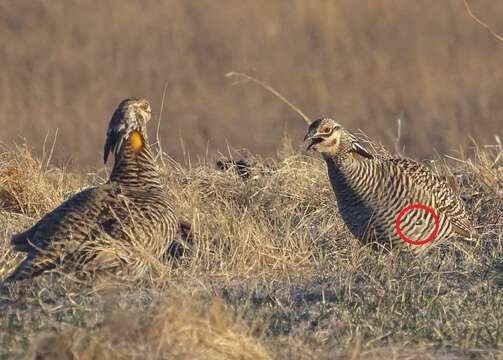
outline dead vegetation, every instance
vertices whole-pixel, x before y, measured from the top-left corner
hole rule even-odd
[[[275,159],[264,159],[245,153],[235,154],[253,163],[245,180],[232,169],[217,170],[214,159],[207,159],[199,165],[183,166],[165,156],[162,169],[169,195],[181,215],[193,223],[195,240],[190,256],[179,262],[148,264],[150,270],[134,277],[101,277],[95,280],[78,280],[69,275],[48,274],[33,281],[0,289],[0,356],[26,355],[33,358],[89,359],[94,358],[225,358],[229,359],[306,358],[427,358],[480,357],[490,359],[501,357],[503,305],[503,183],[502,148],[498,145],[473,149],[475,157],[467,158],[460,154],[447,165],[438,158],[432,165],[442,173],[455,175],[468,208],[481,237],[478,244],[460,244],[436,250],[423,259],[399,252],[386,253],[363,247],[348,235],[337,215],[333,194],[329,187],[323,163],[318,159],[295,152],[287,141]],[[19,259],[9,249],[8,236],[34,221],[37,216],[84,185],[79,177],[60,169],[40,167],[31,154],[23,149],[4,151],[0,158],[12,170],[0,174],[0,191],[10,198],[19,198],[32,207],[3,208],[0,213],[1,241],[0,276],[4,277]],[[135,247],[128,252],[139,265],[148,261]],[[27,173],[33,180],[17,184]]]
[[[164,155],[162,170],[170,197],[181,215],[191,223],[195,232],[190,257],[164,263],[143,257],[140,248],[109,247],[110,253],[124,252],[141,271],[87,280],[68,274],[48,274],[33,281],[0,288],[0,358],[111,359],[138,358],[213,359],[367,359],[404,359],[503,358],[503,150],[497,134],[500,129],[503,46],[469,17],[463,3],[457,0],[414,2],[394,0],[363,3],[352,1],[257,1],[241,3],[230,1],[128,1],[78,2],[73,1],[0,2],[0,17],[3,21],[0,82],[1,140],[10,142],[0,150],[0,279],[22,259],[8,245],[9,236],[29,225],[73,193],[102,180],[94,173],[90,177],[49,163],[67,163],[78,168],[97,165],[109,110],[124,96],[147,96],[158,110],[165,94],[160,133],[164,150],[183,164]],[[230,71],[245,72],[266,80],[311,116],[334,116],[350,129],[360,128],[401,152],[430,157],[433,148],[442,154],[462,144],[467,151],[428,163],[444,175],[455,177],[481,239],[477,244],[461,244],[436,250],[423,259],[400,253],[377,252],[352,240],[340,221],[322,162],[296,150],[306,128],[281,101],[258,87],[233,86],[223,75]],[[232,154],[252,164],[243,179],[232,168],[222,172],[215,168],[216,157],[207,156],[194,163],[193,154],[227,151],[227,138],[232,145],[249,148],[257,156],[243,151]],[[499,3],[470,2],[471,10],[497,34],[503,7]],[[59,128],[54,152],[44,152],[45,135]],[[24,147],[11,147],[11,142],[33,144],[35,153]],[[471,135],[482,143],[497,142],[490,146],[477,146],[469,141]],[[395,136],[396,118],[402,119],[401,136]],[[296,140],[277,142],[286,133]]]
[[[91,331],[86,331],[76,328],[67,329],[64,333],[58,332],[45,334],[35,342],[30,350],[32,358],[53,359],[131,359],[135,358],[152,359],[168,358],[175,359],[222,359],[263,360],[270,359],[269,353],[259,340],[251,336],[250,331],[219,299],[211,300],[205,303],[193,299],[173,296],[147,310],[141,310],[132,314],[131,309],[123,310],[114,309],[111,313],[107,313],[105,318],[99,327]],[[111,297],[108,301],[115,300]]]

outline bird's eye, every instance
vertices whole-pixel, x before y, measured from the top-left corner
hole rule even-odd
[[[326,134],[330,133],[332,130],[330,127],[325,127],[321,129],[321,133]]]

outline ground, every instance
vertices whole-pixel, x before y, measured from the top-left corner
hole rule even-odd
[[[142,269],[130,277],[102,277],[90,280],[77,279],[70,274],[47,274],[34,280],[1,287],[0,297],[0,358],[23,357],[70,359],[110,358],[247,359],[332,359],[389,358],[404,359],[503,358],[503,179],[502,148],[497,146],[474,150],[472,159],[461,158],[446,165],[440,158],[430,163],[440,175],[455,177],[472,220],[481,237],[477,243],[455,241],[422,257],[399,251],[386,252],[363,246],[350,236],[338,216],[334,195],[330,189],[322,160],[294,149],[286,143],[274,159],[264,159],[241,153],[252,165],[249,177],[243,181],[232,168],[222,173],[214,165],[216,159],[207,158],[198,165],[180,164],[164,156],[159,161],[170,197],[182,217],[192,223],[195,240],[190,253],[182,260],[161,262],[145,259]],[[10,251],[8,241],[11,234],[26,227],[65,198],[80,189],[104,181],[93,175],[85,176],[47,165],[45,160],[34,157],[26,148],[2,149],[0,183],[0,277],[5,277],[22,257]]]

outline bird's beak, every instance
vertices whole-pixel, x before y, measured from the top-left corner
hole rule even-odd
[[[306,151],[309,151],[315,145],[321,142],[321,138],[317,137],[315,133],[311,132],[309,132],[304,138],[304,142],[307,143],[306,146]]]

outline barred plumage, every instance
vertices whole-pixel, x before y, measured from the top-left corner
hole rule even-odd
[[[15,250],[27,253],[27,257],[5,281],[15,281],[33,277],[56,266],[72,267],[78,270],[87,263],[100,257],[99,247],[106,247],[106,241],[111,239],[127,244],[134,241],[141,244],[153,257],[161,258],[174,238],[178,227],[177,219],[169,203],[147,141],[146,124],[151,118],[150,104],[144,99],[128,99],[120,103],[110,122],[105,147],[105,162],[110,151],[114,151],[115,161],[110,180],[105,184],[85,190],[75,195],[47,214],[28,230],[12,237],[11,244]],[[103,267],[112,268],[119,265],[120,259],[113,258]]]
[[[357,138],[332,119],[324,118],[313,121],[304,140],[308,142],[308,149],[314,149],[321,153],[326,163],[330,181],[335,194],[339,211],[349,230],[358,238],[366,243],[375,241],[385,245],[403,245],[411,248],[414,252],[419,253],[446,240],[453,235],[468,238],[476,235],[469,221],[461,199],[454,189],[446,182],[434,174],[428,167],[410,159],[394,157],[379,157],[372,154],[363,147]],[[406,207],[418,204],[430,207],[438,217],[437,234],[432,237],[432,241],[422,244],[408,244],[397,232],[397,217]],[[422,209],[412,209],[406,211],[401,219],[399,228],[408,239],[416,243],[426,240],[434,234],[435,221],[431,213]]]
[[[178,222],[174,211],[167,200],[167,193],[162,185],[160,175],[148,142],[146,124],[151,116],[151,108],[149,102],[144,99],[128,99],[123,101],[113,115],[108,128],[105,149],[105,162],[109,150],[114,150],[115,160],[109,182],[120,184],[121,192],[129,198],[136,207],[138,212],[137,217],[142,220],[137,222],[136,227],[143,228],[145,244],[158,258],[164,256],[168,247],[175,237],[178,227]],[[128,138],[132,146],[119,147],[124,137]]]

